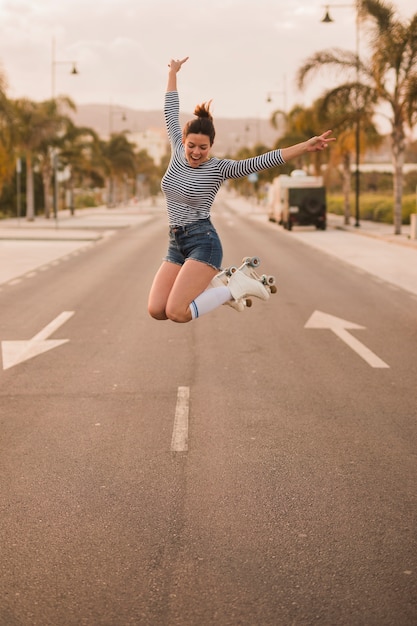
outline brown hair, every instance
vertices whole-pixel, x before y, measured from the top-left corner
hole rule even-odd
[[[210,145],[213,145],[215,136],[215,130],[212,116],[210,110],[211,101],[196,106],[194,113],[196,118],[186,123],[183,133],[184,138],[188,136],[191,133],[207,135],[210,141]]]

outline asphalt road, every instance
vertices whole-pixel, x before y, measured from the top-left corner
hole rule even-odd
[[[186,326],[151,320],[146,313],[147,292],[166,246],[166,219],[156,212],[147,222],[125,230],[15,284],[8,284],[0,291],[0,337],[11,364],[0,372],[1,502],[0,625],[5,626],[163,626],[415,625],[417,621],[416,460],[417,428],[416,420],[417,302],[413,295],[361,272],[277,230],[227,209],[213,214],[224,245],[226,265],[250,254],[261,256],[261,269],[278,277],[279,293],[240,314],[226,306]],[[175,435],[182,435],[186,434],[181,452],[173,450]],[[30,358],[30,350],[46,350]]]

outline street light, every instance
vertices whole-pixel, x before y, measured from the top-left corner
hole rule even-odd
[[[52,38],[51,72],[51,97],[53,101],[55,97],[56,69],[57,65],[72,65],[71,74],[76,75],[79,73],[75,61],[56,61],[55,38]],[[53,211],[56,222],[57,222],[58,212],[59,185],[58,182],[58,154],[56,148],[53,152],[52,157],[54,177],[53,198]]]
[[[329,8],[350,8],[355,7],[356,13],[356,86],[356,117],[355,140],[355,227],[360,227],[359,214],[360,178],[360,120],[359,97],[359,71],[360,67],[359,48],[359,36],[360,32],[359,27],[359,16],[360,0],[355,0],[355,4],[337,4],[325,5],[326,13],[321,23],[332,23],[334,20],[330,17]]]
[[[56,71],[56,65],[71,65],[72,67],[70,74],[72,75],[76,75],[79,73],[75,61],[56,61],[55,44],[55,38],[52,38],[52,50],[51,73],[51,94],[53,100],[55,97],[55,89],[56,77],[55,79]]]

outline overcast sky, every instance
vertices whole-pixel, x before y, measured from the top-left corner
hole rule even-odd
[[[354,4],[336,2],[330,11],[335,22],[331,24],[321,24],[325,9],[321,0],[0,0],[0,60],[9,85],[8,96],[14,98],[26,96],[34,100],[51,98],[52,85],[52,41],[55,40],[56,54],[55,74],[56,93],[69,95],[77,104],[102,103],[124,106],[142,110],[161,109],[169,58],[191,57],[178,76],[183,112],[191,112],[197,102],[212,99],[214,114],[219,117],[255,117],[268,118],[274,108],[288,108],[297,102],[308,105],[319,93],[318,82],[301,94],[295,87],[295,74],[302,62],[315,51],[336,46],[355,50],[355,13]],[[417,11],[416,0],[396,0],[394,4],[403,18],[409,18]],[[80,75],[72,76],[68,61],[76,61]],[[273,103],[266,103],[267,92],[272,92]]]

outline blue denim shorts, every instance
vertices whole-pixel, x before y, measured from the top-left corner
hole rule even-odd
[[[203,219],[185,226],[181,226],[177,227],[171,226],[169,230],[169,242],[168,251],[164,260],[182,266],[187,259],[191,259],[202,262],[220,271],[223,255],[222,246],[216,230],[209,219]]]

